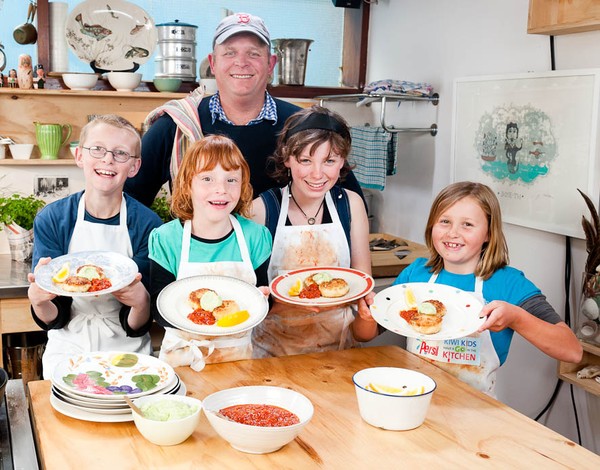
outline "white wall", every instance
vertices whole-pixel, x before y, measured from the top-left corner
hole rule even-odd
[[[528,0],[522,0],[401,0],[381,0],[372,5],[369,44],[368,81],[388,78],[430,82],[441,97],[440,105],[427,116],[437,121],[440,133],[434,138],[426,134],[400,134],[398,174],[388,178],[385,191],[375,196],[376,227],[381,231],[396,234],[415,241],[423,242],[423,230],[433,197],[451,181],[451,141],[453,80],[459,77],[551,70],[549,36],[527,34]],[[508,224],[505,228],[513,266],[524,271],[531,280],[538,285],[558,312],[564,316],[564,293],[565,237]],[[556,363],[517,336],[514,341],[508,361],[501,370],[498,390],[501,400],[533,418],[543,409],[556,384]],[[556,61],[558,69],[595,67],[600,65],[600,31],[556,37]],[[541,422],[571,439],[578,441],[568,385],[564,384],[557,402]],[[585,392],[575,389],[584,446],[597,453],[600,449],[600,442],[595,442],[590,426]],[[584,241],[573,240],[573,290],[578,292],[585,253]],[[342,108],[352,123],[376,119],[378,109],[357,111]],[[398,120],[404,119],[408,108],[403,105],[398,112]],[[419,114],[417,126],[432,124]],[[596,411],[595,421],[600,422]]]

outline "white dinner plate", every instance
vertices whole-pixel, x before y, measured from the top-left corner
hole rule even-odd
[[[235,278],[226,276],[202,275],[182,279],[171,283],[162,290],[157,299],[157,307],[162,317],[175,327],[188,332],[212,336],[221,336],[235,334],[245,331],[255,326],[263,320],[268,312],[268,301],[266,297],[257,287]],[[240,309],[248,311],[249,319],[233,327],[221,327],[216,325],[199,325],[188,319],[188,315],[194,311],[193,307],[189,304],[188,299],[190,292],[202,288],[212,289],[224,300],[232,300],[236,301]]]
[[[145,10],[133,3],[122,0],[87,0],[76,4],[66,20],[65,29],[66,40],[69,46],[78,58],[91,65],[94,70],[99,72],[114,71],[130,71],[149,60],[157,44],[158,34],[153,20]]]
[[[296,305],[324,307],[331,307],[348,303],[358,300],[368,294],[374,288],[374,281],[371,276],[361,271],[349,268],[335,267],[321,267],[317,268],[306,268],[290,271],[273,279],[270,285],[271,292],[274,297],[284,302]],[[302,282],[308,277],[319,272],[327,272],[334,278],[342,278],[349,284],[350,290],[346,295],[338,298],[331,298],[321,297],[313,299],[306,299],[289,295],[290,288],[299,280]]]
[[[57,365],[52,376],[52,383],[62,390],[66,389],[74,394],[108,400],[121,400],[124,389],[130,398],[153,394],[163,389],[177,379],[172,367],[163,361],[152,356],[128,352],[112,352],[96,352],[77,355],[64,360]],[[136,363],[124,365],[118,359],[126,355]]]
[[[429,283],[405,283],[389,287],[376,294],[374,302],[370,307],[372,316],[380,325],[393,332],[406,337],[434,340],[442,340],[462,338],[475,332],[484,322],[486,318],[479,318],[479,314],[483,307],[482,303],[473,295],[460,289],[443,284]],[[427,335],[415,331],[405,320],[400,317],[400,311],[410,309],[406,301],[406,289],[411,289],[415,297],[417,304],[429,300],[439,300],[445,304],[447,311],[443,318],[441,331],[435,334]]]
[[[133,421],[133,417],[131,413],[114,415],[92,412],[81,409],[76,406],[64,402],[60,400],[51,393],[50,396],[50,402],[52,407],[58,412],[66,416],[76,419],[93,422],[124,422]],[[180,390],[175,395],[185,396],[187,392],[187,389],[182,381]]]
[[[103,251],[87,251],[85,252],[77,252],[68,254],[52,259],[48,264],[40,266],[35,270],[35,279],[38,286],[47,291],[60,296],[81,297],[90,297],[108,294],[127,286],[134,280],[138,272],[138,266],[133,260],[119,253]],[[62,268],[65,263],[68,263],[71,275],[75,275],[77,268],[83,265],[90,264],[100,267],[104,272],[105,276],[109,279],[112,285],[111,287],[100,291],[78,293],[65,291],[57,284],[52,281],[52,277]]]

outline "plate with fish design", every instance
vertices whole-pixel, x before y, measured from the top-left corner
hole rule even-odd
[[[157,44],[158,34],[153,20],[147,12],[133,3],[122,0],[86,0],[76,5],[70,13],[65,26],[65,33],[68,45],[79,59],[90,64],[93,70],[100,73],[111,71],[135,71],[142,64],[149,60]]]

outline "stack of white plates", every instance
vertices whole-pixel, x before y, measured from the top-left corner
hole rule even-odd
[[[152,356],[126,352],[94,352],[70,357],[59,364],[53,374],[50,401],[54,409],[63,414],[80,420],[99,422],[121,422],[133,420],[131,411],[124,398],[125,394],[132,399],[142,396],[154,394],[172,394],[185,395],[186,387],[170,365]]]

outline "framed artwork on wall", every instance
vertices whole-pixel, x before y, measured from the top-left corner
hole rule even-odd
[[[573,237],[584,238],[581,222],[582,215],[587,213],[586,205],[576,189],[582,190],[595,201],[599,200],[600,166],[598,155],[598,112],[600,96],[600,69],[578,70],[462,78],[456,79],[454,86],[453,131],[452,136],[453,181],[469,180],[484,183],[494,189],[502,207],[503,218],[505,222]]]

